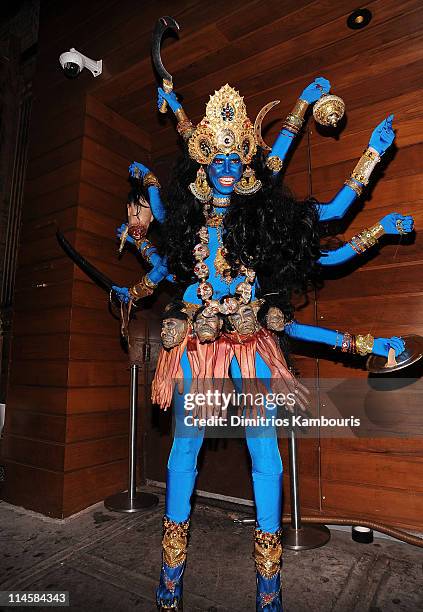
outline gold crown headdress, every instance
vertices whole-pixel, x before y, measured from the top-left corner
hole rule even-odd
[[[245,104],[241,95],[227,84],[212,95],[206,107],[206,115],[195,128],[190,123],[189,127],[186,122],[183,130],[179,130],[188,141],[188,148],[190,156],[201,164],[209,164],[218,153],[228,154],[237,153],[244,164],[250,163],[257,149],[257,141],[253,125],[247,116]]]

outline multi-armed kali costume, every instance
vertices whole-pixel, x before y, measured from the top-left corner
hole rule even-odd
[[[183,396],[175,388],[175,379],[194,380],[232,379],[237,388],[245,380],[269,380],[272,387],[297,393],[301,406],[300,386],[287,366],[277,335],[324,343],[342,351],[364,355],[370,353],[387,356],[391,347],[398,356],[405,347],[401,338],[374,338],[368,334],[355,335],[298,323],[294,320],[291,298],[293,290],[304,291],[319,267],[340,264],[372,247],[382,234],[408,233],[413,229],[413,218],[393,213],[358,234],[348,243],[333,251],[320,252],[318,222],[342,217],[367,184],[372,170],[394,139],[390,116],[373,131],[368,147],[350,177],[331,202],[321,204],[311,200],[298,203],[282,185],[281,172],[288,151],[303,122],[308,107],[330,90],[327,79],[317,78],[302,93],[292,112],[287,118],[270,152],[265,157],[260,132],[248,118],[243,98],[227,84],[209,98],[205,116],[196,127],[190,122],[175,95],[159,88],[159,107],[165,99],[178,119],[177,127],[187,146],[187,153],[177,167],[164,205],[157,179],[145,166],[136,162],[129,167],[132,176],[143,182],[148,194],[149,203],[141,197],[128,205],[130,223],[119,228],[118,235],[136,246],[153,267],[133,288],[114,287],[122,301],[136,301],[150,294],[163,279],[185,282],[184,294],[164,312],[162,336],[163,343],[152,388],[152,400],[165,410],[173,403],[176,414],[177,428],[168,462],[162,564],[157,599],[159,609],[181,609],[183,581],[191,507],[190,502],[197,474],[197,456],[203,442],[204,428],[189,436],[178,434],[178,424],[184,413]],[[247,427],[246,439],[251,458],[257,524],[254,537],[254,555],[257,573],[257,610],[282,611],[280,572],[282,550],[280,540],[281,517],[282,465],[275,431],[271,426]],[[145,236],[152,215],[162,225],[163,251],[160,255]]]

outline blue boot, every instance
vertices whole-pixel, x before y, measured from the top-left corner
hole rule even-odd
[[[279,530],[275,533],[264,532],[259,529],[255,529],[255,543],[254,556],[256,567],[257,595],[256,596],[256,608],[257,612],[283,612],[282,603],[280,573],[282,550],[282,546],[280,541],[281,531]]]
[[[185,522],[177,523],[164,516],[163,520],[164,524],[164,533],[162,543],[162,566],[160,577],[159,585],[156,592],[156,599],[158,610],[182,610],[183,577],[186,561],[186,553],[188,536],[189,518]]]

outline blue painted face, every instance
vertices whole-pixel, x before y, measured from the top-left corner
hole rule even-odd
[[[212,162],[208,166],[207,170],[210,181],[213,187],[213,193],[216,195],[228,195],[232,193],[236,182],[238,182],[241,177],[243,169],[240,157],[235,152],[229,155],[221,154],[216,155]]]

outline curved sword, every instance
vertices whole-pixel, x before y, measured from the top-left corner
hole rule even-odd
[[[175,32],[179,31],[179,26],[175,19],[169,16],[159,17],[156,23],[153,31],[151,52],[152,56],[153,64],[159,75],[162,80],[163,89],[166,93],[170,93],[173,89],[173,80],[172,76],[164,67],[161,57],[161,41],[166,30],[171,29]],[[167,110],[167,103],[165,99],[159,109],[160,113],[165,113]]]
[[[116,287],[118,284],[114,282],[101,272],[93,265],[84,258],[67,240],[61,232],[57,229],[56,236],[60,245],[65,252],[76,265],[97,284],[110,293],[114,284]]]

